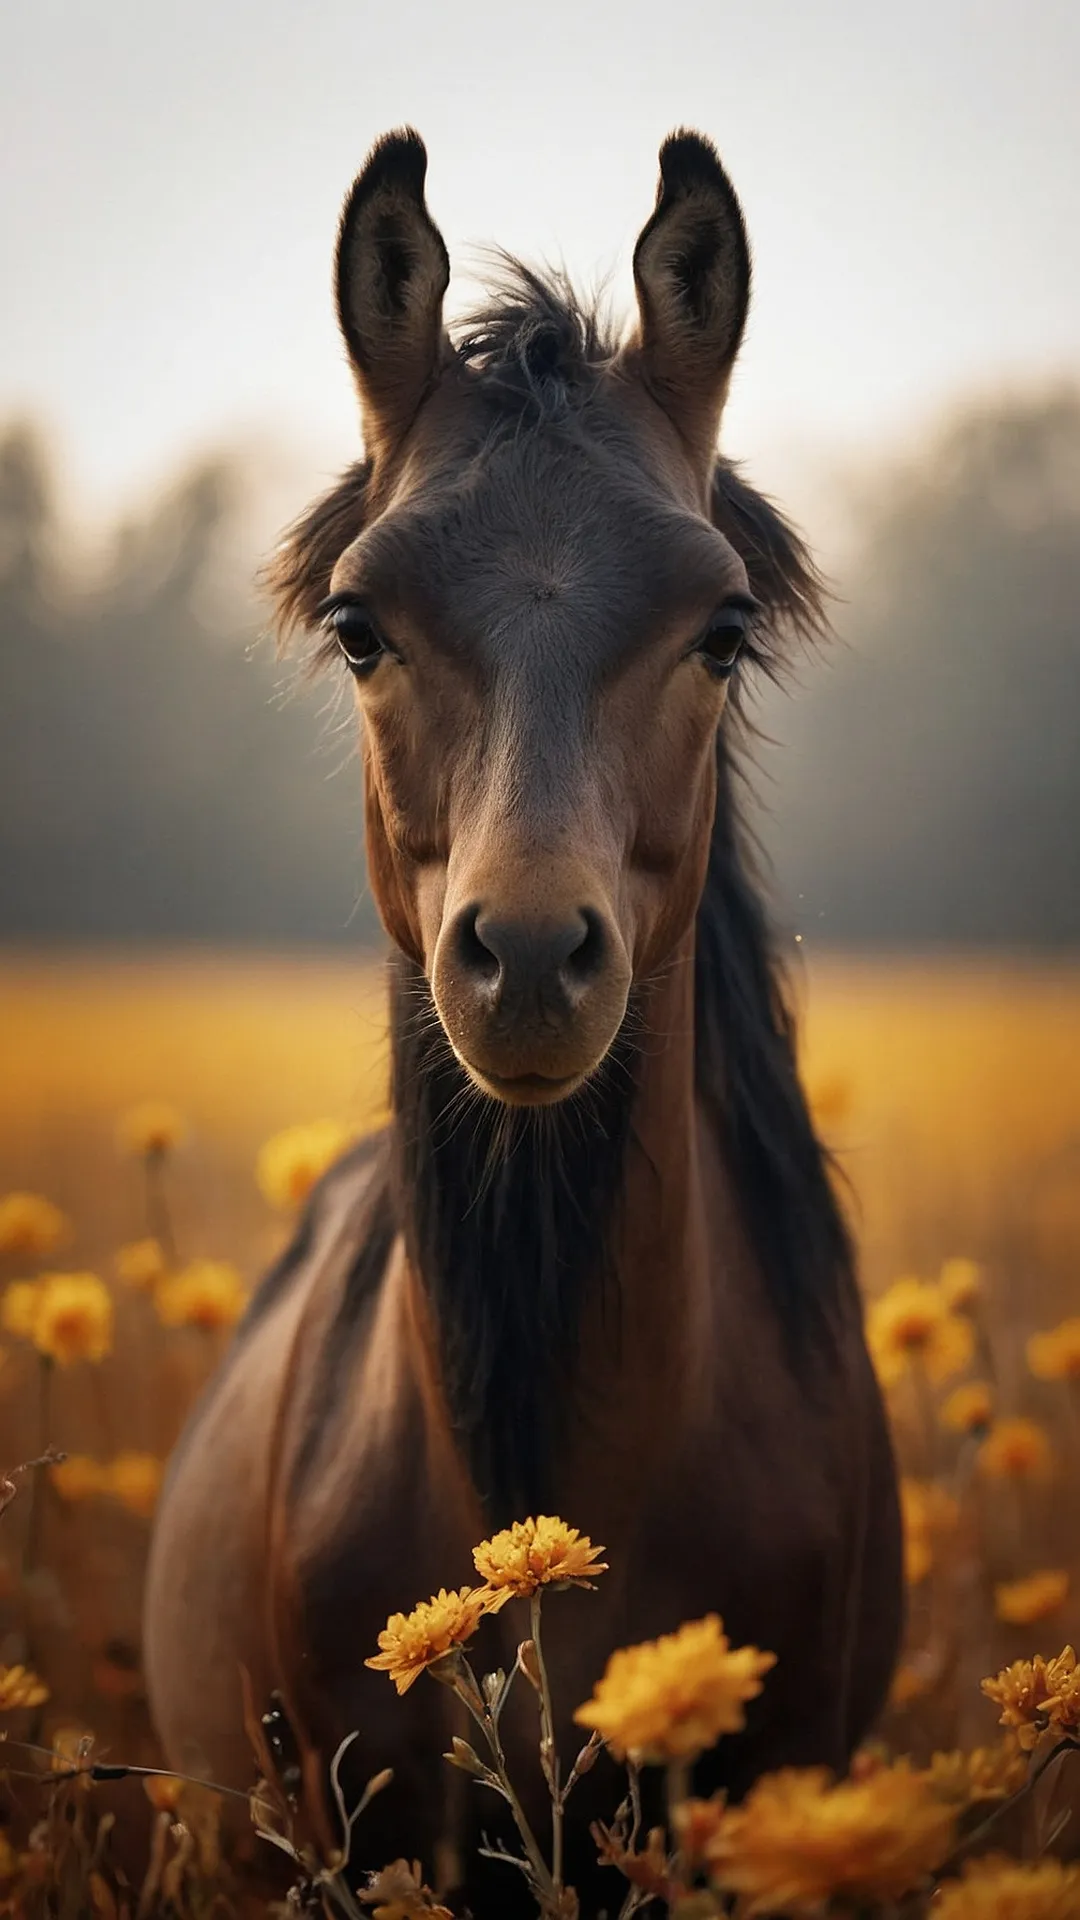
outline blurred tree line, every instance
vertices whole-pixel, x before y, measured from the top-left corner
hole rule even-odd
[[[25,941],[361,942],[377,929],[362,877],[360,785],[350,701],[335,723],[329,690],[297,690],[259,631],[260,615],[244,583],[241,473],[226,461],[194,469],[140,521],[117,531],[107,563],[91,577],[65,564],[65,534],[42,441],[16,426],[0,438],[0,940]],[[1063,948],[1080,942],[1080,395],[1067,390],[1038,403],[1017,401],[955,417],[917,465],[885,475],[859,507],[857,545],[836,613],[841,644],[802,673],[800,694],[766,699],[762,724],[784,751],[765,751],[767,807],[760,820],[788,919],[819,943]]]
[[[203,940],[209,942],[323,942],[372,936],[376,920],[363,884],[361,794],[351,710],[340,730],[327,721],[328,689],[303,689],[259,631],[260,613],[245,582],[251,570],[239,531],[242,477],[228,461],[193,469],[137,523],[119,528],[106,561],[93,576],[65,565],[65,530],[56,513],[49,463],[39,437],[23,426],[0,438],[0,937],[10,941]]]
[[[1014,401],[958,413],[913,465],[884,474],[857,508],[857,547],[834,615],[840,643],[804,683],[802,698],[770,702],[767,726],[781,740],[765,829],[791,919],[817,941],[915,947],[941,944],[1049,948],[1080,945],[1080,392],[1067,388],[1040,400]]]

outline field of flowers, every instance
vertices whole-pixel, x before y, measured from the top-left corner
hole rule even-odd
[[[1069,1647],[1080,1624],[1080,971],[1061,966],[830,960],[814,962],[805,981],[805,1075],[823,1135],[835,1149],[861,1243],[872,1353],[889,1396],[903,1466],[909,1608],[907,1644],[879,1741],[844,1784],[809,1775],[773,1776],[738,1810],[693,1802],[685,1784],[692,1754],[741,1723],[742,1703],[768,1684],[769,1650],[729,1648],[720,1622],[682,1623],[652,1647],[619,1651],[578,1714],[586,1744],[575,1765],[545,1756],[555,1818],[600,1738],[628,1762],[628,1800],[597,1839],[621,1884],[613,1914],[662,1899],[681,1914],[919,1916],[933,1893],[937,1920],[1054,1920],[1080,1914],[1080,1870],[1056,1864],[1080,1855],[1080,1683]],[[0,1913],[203,1916],[248,1911],[236,1867],[220,1861],[219,1803],[202,1788],[161,1778],[93,1786],[87,1768],[156,1764],[139,1667],[139,1596],[146,1541],[165,1458],[259,1271],[280,1245],[310,1182],[349,1137],[377,1123],[385,1101],[386,1044],[378,970],[316,960],[194,957],[148,961],[11,960],[0,966],[0,1465],[0,1701],[10,1757],[0,1831]],[[478,1585],[436,1603],[407,1593],[374,1658],[397,1685],[428,1684],[427,1666],[458,1690],[478,1729],[455,1760],[485,1790],[514,1795],[500,1771],[498,1722],[507,1684],[472,1675],[466,1649],[477,1619],[512,1593],[531,1599],[531,1633],[509,1682],[536,1688],[539,1737],[551,1743],[540,1617],[560,1586],[602,1576],[601,1548],[575,1534],[571,1513],[478,1545]],[[439,1910],[401,1864],[357,1908],[388,1920]],[[570,1920],[574,1904],[554,1859],[523,1831],[522,1853],[540,1910]],[[637,1768],[668,1769],[669,1829],[646,1835],[636,1817]],[[257,1822],[287,1846],[289,1810],[267,1752]],[[292,1863],[333,1912],[351,1907],[331,1862]],[[1023,1869],[983,1863],[999,1847],[1024,1858]]]

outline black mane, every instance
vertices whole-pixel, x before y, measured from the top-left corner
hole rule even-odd
[[[586,1095],[544,1114],[510,1115],[472,1090],[449,1050],[420,969],[396,956],[392,988],[393,1152],[384,1187],[435,1309],[451,1414],[492,1517],[503,1519],[542,1505],[550,1488],[581,1306],[588,1287],[603,1283],[604,1254],[633,1124],[632,1048],[621,1045]],[[718,739],[718,800],[696,933],[695,1069],[698,1093],[725,1139],[750,1238],[797,1365],[854,1286],[851,1246],[797,1075],[793,1019],[738,805],[735,779],[745,733],[736,683]],[[466,322],[456,349],[506,426],[552,420],[591,400],[617,352],[617,342],[597,310],[578,300],[563,276],[542,276],[507,260],[492,302]],[[711,515],[742,557],[762,612],[740,667],[778,672],[792,644],[824,634],[823,586],[799,537],[731,463],[716,460]],[[362,462],[289,531],[269,572],[282,630],[315,623],[336,558],[363,527],[370,467]]]
[[[391,961],[391,1015],[394,1197],[410,1258],[423,1278],[434,1310],[444,1383],[453,1422],[494,1525],[548,1505],[568,1382],[573,1379],[575,1338],[587,1287],[602,1282],[607,1233],[620,1188],[633,1108],[633,1081],[629,1049],[618,1042],[592,1085],[571,1102],[541,1111],[510,1111],[469,1085],[442,1032],[423,972],[402,955]]]

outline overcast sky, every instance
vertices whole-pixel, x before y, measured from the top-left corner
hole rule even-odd
[[[680,122],[715,138],[744,202],[756,258],[756,306],[726,429],[727,446],[775,486],[830,449],[859,454],[912,437],[948,395],[1080,371],[1080,7],[1072,0],[747,0],[555,1],[491,8],[393,0],[36,0],[6,9],[0,70],[0,414],[27,410],[45,419],[67,461],[71,499],[94,519],[139,501],[183,456],[220,438],[271,431],[296,450],[306,485],[356,450],[352,395],[332,321],[328,270],[338,204],[374,136],[410,120],[429,147],[429,200],[456,262],[451,301],[466,301],[468,248],[493,239],[531,258],[560,257],[584,280],[606,269],[627,298],[631,245],[653,202],[658,142]]]

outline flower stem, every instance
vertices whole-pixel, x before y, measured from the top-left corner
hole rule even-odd
[[[496,1721],[488,1707],[478,1708],[477,1698],[482,1698],[470,1669],[471,1688],[461,1680],[454,1681],[454,1689],[467,1708],[471,1717],[483,1733],[493,1761],[493,1770],[510,1809],[526,1852],[539,1898],[553,1913],[557,1908],[557,1895],[554,1881],[509,1777]]]
[[[675,1880],[681,1879],[682,1869],[681,1849],[676,1846],[676,1812],[689,1799],[691,1778],[690,1763],[684,1758],[669,1761],[666,1770],[666,1792],[669,1841],[673,1852],[672,1875]]]
[[[928,1479],[933,1479],[935,1474],[937,1429],[934,1396],[921,1359],[916,1358],[911,1369],[913,1392],[918,1432],[917,1445],[923,1474]]]
[[[35,1471],[31,1479],[22,1572],[24,1581],[35,1571],[39,1553],[44,1494],[39,1471]],[[45,1457],[49,1448],[49,1426],[51,1414],[51,1392],[54,1364],[49,1355],[41,1354],[38,1365],[37,1454]]]
[[[144,1159],[148,1232],[159,1242],[170,1268],[177,1264],[177,1244],[164,1180],[165,1156],[158,1151],[146,1155]]]
[[[561,1790],[560,1767],[555,1743],[554,1722],[549,1680],[541,1641],[541,1592],[538,1588],[530,1597],[530,1624],[540,1682],[541,1761],[552,1801],[552,1879],[557,1896],[562,1890],[564,1839],[564,1798]]]

